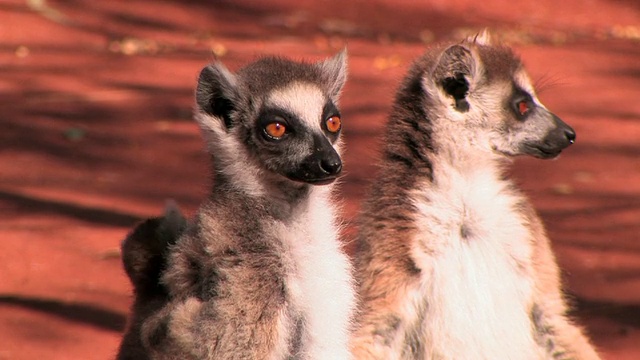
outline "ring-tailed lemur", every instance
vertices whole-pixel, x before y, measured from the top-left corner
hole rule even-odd
[[[269,57],[253,62],[233,75],[220,62],[205,67],[200,74],[196,96],[196,116],[213,158],[214,181],[211,192],[176,243],[171,247],[161,281],[168,293],[166,304],[141,321],[139,335],[145,356],[157,359],[350,359],[348,344],[353,309],[355,304],[350,263],[339,242],[331,184],[341,173],[340,140],[341,120],[337,105],[340,91],[346,79],[346,53],[342,52],[327,61],[310,64]]]
[[[459,43],[434,49],[415,62],[399,90],[387,125],[379,175],[366,202],[360,219],[359,248],[356,257],[356,272],[362,302],[352,346],[356,359],[453,359],[457,360],[506,359],[597,359],[598,355],[580,330],[567,319],[558,268],[540,219],[526,198],[504,174],[503,169],[512,156],[529,155],[544,159],[555,157],[575,140],[575,132],[540,103],[521,62],[508,47],[491,44],[487,32]]]
[[[140,223],[130,232],[122,243],[121,249],[123,265],[127,275],[133,286],[134,292],[134,300],[129,318],[129,323],[120,345],[118,360],[143,360],[148,358],[147,353],[141,343],[140,330],[144,320],[167,304],[169,298],[167,289],[160,281],[161,274],[165,270],[169,249],[175,243],[186,227],[187,221],[174,202],[169,202],[162,217],[150,218]]]

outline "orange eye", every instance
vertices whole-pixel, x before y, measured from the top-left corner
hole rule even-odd
[[[265,130],[266,134],[275,139],[280,139],[285,134],[286,130],[286,126],[283,124],[279,122],[274,122],[267,125],[266,124]]]
[[[326,126],[328,131],[332,133],[337,133],[341,128],[341,120],[339,116],[331,116],[326,122]]]
[[[518,103],[518,110],[521,115],[525,115],[530,110],[529,105],[527,101],[523,100]]]

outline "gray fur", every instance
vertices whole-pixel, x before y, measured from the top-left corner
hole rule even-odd
[[[348,359],[347,342],[353,299],[349,262],[338,241],[331,197],[331,183],[339,173],[339,168],[329,175],[323,174],[322,161],[335,158],[339,152],[339,136],[321,127],[324,121],[338,109],[324,104],[336,104],[346,73],[346,55],[342,53],[329,60],[312,64],[299,63],[279,58],[263,58],[233,73],[218,63],[205,67],[200,75],[196,96],[196,116],[213,158],[214,182],[209,195],[167,257],[168,265],[160,280],[168,294],[162,306],[153,308],[138,326],[142,353],[153,359]],[[265,117],[283,120],[294,130],[282,140],[272,141],[264,133]],[[325,301],[316,292],[331,297]],[[330,325],[320,320],[331,319]]]
[[[168,290],[160,281],[161,273],[165,270],[169,249],[177,240],[186,227],[186,220],[174,202],[170,201],[167,205],[164,216],[145,220],[134,228],[123,241],[121,251],[124,268],[134,288],[134,301],[129,319],[129,324],[121,342],[117,359],[122,360],[143,360],[148,358],[147,352],[143,349],[140,336],[140,331],[143,321],[150,315],[162,308],[168,300]]]
[[[356,268],[361,305],[352,346],[356,359],[553,359],[561,358],[597,359],[597,355],[580,330],[568,320],[560,286],[558,269],[539,218],[527,200],[505,176],[503,169],[513,156],[529,155],[541,158],[555,157],[576,139],[573,130],[545,108],[538,100],[520,61],[508,47],[491,44],[487,33],[476,38],[431,49],[414,63],[398,91],[386,129],[379,173],[364,204],[361,216]],[[388,319],[393,319],[396,326],[390,327]]]

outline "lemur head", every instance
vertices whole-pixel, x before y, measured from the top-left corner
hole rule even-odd
[[[575,141],[575,133],[573,129],[552,113],[538,100],[533,86],[519,58],[507,47],[492,44],[488,33],[486,31],[477,36],[446,48],[432,59],[427,73],[423,78],[423,86],[432,99],[436,99],[435,107],[437,112],[452,122],[448,128],[452,133],[448,135],[455,141],[471,142],[472,146],[498,154],[510,156],[527,154],[540,158],[553,158]]]
[[[342,164],[339,152],[339,137],[341,129],[340,113],[337,106],[340,92],[346,79],[346,52],[342,51],[332,58],[316,63],[302,63],[274,57],[263,58],[241,69],[234,75],[219,62],[206,66],[200,74],[196,93],[197,111],[196,117],[208,143],[211,152],[215,158],[215,171],[254,194],[273,190],[273,186],[301,187],[307,184],[319,185],[333,182],[341,172]]]

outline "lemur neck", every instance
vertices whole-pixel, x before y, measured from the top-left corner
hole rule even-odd
[[[478,150],[461,141],[460,145],[448,143],[441,145],[436,145],[436,149],[430,156],[433,165],[434,177],[437,177],[440,171],[454,171],[461,174],[467,174],[471,175],[478,172],[490,172],[494,173],[499,177],[507,163],[504,158],[485,150]]]
[[[434,167],[434,174],[436,178],[442,167],[447,172],[453,171],[463,175],[472,175],[476,173],[493,173],[499,178],[503,172],[504,167],[508,162],[506,157],[493,151],[490,145],[491,141],[489,133],[470,128],[462,121],[445,118],[438,118],[433,121],[432,128],[432,150],[430,157]]]
[[[437,183],[440,178],[447,177],[451,174],[457,174],[470,179],[476,174],[489,175],[496,179],[502,178],[503,170],[508,162],[505,157],[497,154],[479,143],[488,140],[482,139],[477,135],[464,130],[454,129],[447,125],[442,125],[425,118],[417,120],[405,121],[401,119],[394,124],[395,129],[388,136],[384,156],[388,165],[385,170],[391,178],[396,179],[398,183],[411,187],[415,183],[429,182]],[[448,119],[438,119],[444,123]]]
[[[212,201],[221,203],[228,202],[250,202],[256,204],[256,208],[278,220],[286,220],[291,218],[295,213],[304,212],[313,198],[326,191],[330,192],[331,185],[324,186],[320,189],[314,185],[296,182],[276,176],[267,176],[259,183],[248,185],[246,179],[237,179],[222,173],[216,173],[210,197]]]

